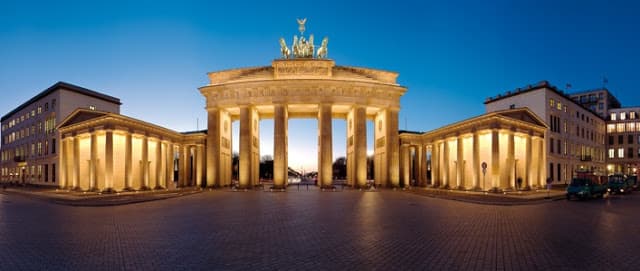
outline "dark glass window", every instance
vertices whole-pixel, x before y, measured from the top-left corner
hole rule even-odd
[[[624,144],[623,139],[623,135],[619,135],[618,138],[618,144]]]
[[[633,135],[628,135],[628,144],[633,144]]]
[[[550,175],[549,177],[553,182],[554,178],[554,170],[553,163],[550,163],[549,171]]]

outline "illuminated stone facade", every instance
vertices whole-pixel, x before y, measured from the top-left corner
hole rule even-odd
[[[453,124],[425,133],[400,132],[401,154],[401,185],[425,186],[466,190],[496,190],[500,191],[541,187],[546,183],[545,166],[546,156],[544,135],[547,128],[544,122],[526,108],[494,112]],[[518,178],[523,181],[518,185]]]
[[[121,104],[119,99],[88,89],[64,82],[58,82],[31,98],[2,117],[2,136],[0,168],[0,181],[47,186],[57,186],[59,181],[59,171],[60,136],[56,127],[61,121],[78,108],[92,109],[110,112],[119,113]]]
[[[161,127],[114,113],[82,109],[78,109],[58,125],[61,139],[60,154],[60,178],[59,187],[73,190],[106,192],[136,190],[159,189],[200,185],[204,176],[204,153],[206,134],[201,132],[183,134]]]
[[[332,187],[332,118],[347,119],[347,184],[359,187],[366,185],[366,120],[374,121],[375,132],[375,181],[378,185],[394,187],[399,185],[398,112],[400,108],[400,98],[407,90],[396,82],[397,73],[364,68],[338,66],[330,59],[288,59],[274,60],[271,66],[236,69],[209,73],[210,83],[199,90],[206,99],[206,108],[208,112],[207,165],[207,186],[220,187],[231,185],[231,122],[240,121],[239,186],[244,188],[258,185],[259,155],[259,119],[274,118],[274,187],[285,187],[287,178],[287,121],[292,118],[318,118],[318,182],[323,187]]]

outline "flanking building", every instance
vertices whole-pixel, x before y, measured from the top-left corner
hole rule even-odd
[[[0,167],[0,180],[4,182],[12,182],[42,185],[59,185],[59,173],[60,135],[56,127],[65,117],[78,108],[116,113],[120,112],[120,99],[99,92],[63,82],[58,82],[10,111],[1,118],[1,131],[2,139],[0,149],[1,154]]]
[[[600,114],[585,107],[574,99],[545,80],[535,85],[531,85],[488,98],[485,102],[486,112],[494,112],[512,108],[528,108],[538,116],[546,121],[549,129],[545,132],[545,144],[547,177],[556,184],[569,182],[576,170],[589,170],[601,175],[606,175],[605,140],[607,136],[605,128],[605,119]],[[600,97],[598,96],[586,96],[590,97]],[[599,101],[594,98],[594,102]]]
[[[607,138],[606,142],[607,146],[607,174],[621,173],[628,175],[637,175],[638,168],[640,164],[640,107],[626,107],[622,108],[609,109],[607,119]]]

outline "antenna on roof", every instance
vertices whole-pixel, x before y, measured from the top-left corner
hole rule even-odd
[[[603,88],[606,88],[607,83],[608,85],[608,80],[606,76],[604,74],[602,78],[603,82],[602,80],[603,84]]]

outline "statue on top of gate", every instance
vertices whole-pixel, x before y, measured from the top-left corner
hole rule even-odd
[[[305,28],[306,18],[303,19],[297,19],[299,27],[300,34],[300,38],[296,35],[294,35],[291,50],[287,46],[284,38],[280,38],[281,52],[281,56],[283,59],[298,58],[314,58],[322,59],[327,58],[328,49],[327,46],[328,42],[328,38],[326,37],[323,39],[321,47],[315,52],[314,38],[313,34],[310,35],[308,40],[305,39],[304,34]]]

